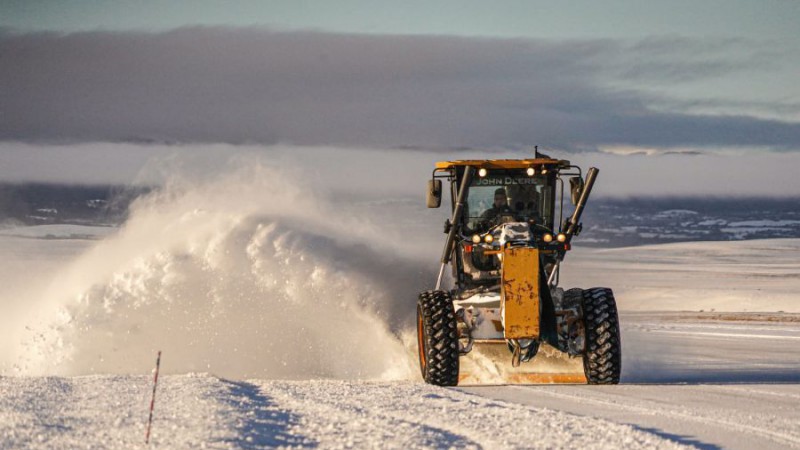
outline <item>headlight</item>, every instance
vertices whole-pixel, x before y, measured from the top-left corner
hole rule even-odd
[[[474,234],[471,239],[473,243],[478,244],[480,243],[481,239],[479,235],[478,234]]]
[[[487,174],[487,169],[483,168],[480,168],[478,172],[479,177],[485,177]]]
[[[552,234],[548,233],[544,233],[543,238],[544,242],[548,243],[552,242],[553,238]]]
[[[534,176],[536,172],[534,168],[533,167],[529,167],[528,169],[527,167],[526,174],[529,176]]]
[[[494,239],[492,235],[491,234],[487,234],[484,238],[485,242],[488,243],[492,243]]]
[[[559,233],[556,238],[558,242],[562,243],[566,241],[566,235],[563,233]]]

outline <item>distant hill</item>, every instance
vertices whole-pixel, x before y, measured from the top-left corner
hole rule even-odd
[[[117,225],[126,221],[129,204],[136,198],[149,192],[152,188],[111,185],[75,185],[53,184],[16,184],[0,183],[0,223],[26,225],[57,224],[76,224]]]
[[[583,234],[574,243],[581,246],[610,247],[631,246],[675,242],[698,241],[719,241],[800,237],[800,198],[639,198],[621,199],[591,199],[582,220],[584,224]]]
[[[635,197],[626,199],[595,198],[591,199],[582,218],[584,228],[573,244],[585,247],[617,247],[693,241],[720,241],[783,238],[800,238],[800,197],[786,198],[771,198]],[[0,226],[58,224],[93,225],[119,225],[127,221],[130,203],[138,197],[150,192],[155,188],[111,185],[15,184],[0,184]],[[368,203],[368,209],[357,212],[378,223],[387,220],[386,226],[396,226],[398,221],[406,221],[408,227],[420,227],[420,233],[427,233],[432,222],[416,198],[384,199],[379,202],[338,198],[329,200],[343,207],[350,205],[363,206]],[[565,204],[565,214],[569,214],[572,208]]]

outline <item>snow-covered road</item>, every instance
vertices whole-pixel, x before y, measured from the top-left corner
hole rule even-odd
[[[800,349],[797,340],[800,335],[800,324],[796,315],[721,315],[726,320],[710,320],[720,315],[689,313],[631,313],[622,315],[624,366],[622,384],[618,386],[512,386],[458,388],[464,391],[487,397],[636,425],[640,429],[655,433],[672,441],[709,449],[800,448]]]
[[[587,416],[605,418],[618,423],[635,424],[638,429],[648,431],[675,442],[706,449],[721,448],[737,449],[778,448],[800,448],[800,411],[797,406],[800,401],[800,384],[726,384],[674,385],[651,385],[623,385],[608,387],[570,386],[517,386],[466,388],[466,391],[488,397]]]
[[[637,427],[526,406],[412,382],[320,381],[230,381],[207,375],[173,375],[164,378],[159,393],[150,446],[158,448],[266,448],[278,446],[336,448],[681,448],[676,443]],[[0,436],[3,448],[144,448],[148,379],[141,376],[85,376],[66,378],[0,378]]]
[[[800,334],[797,315],[735,315],[739,320],[712,320],[710,313],[623,314],[626,363],[621,386],[498,386],[438,388],[416,381],[378,382],[346,380],[285,381],[265,380],[232,381],[205,374],[163,376],[158,391],[151,446],[162,448],[260,448],[280,446],[334,448],[672,448],[684,446],[702,448],[800,448],[800,348],[791,340]],[[151,383],[149,375],[94,375],[78,377],[0,377],[0,448],[142,448]]]

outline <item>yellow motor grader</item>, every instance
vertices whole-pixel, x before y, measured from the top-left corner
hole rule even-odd
[[[434,209],[441,205],[443,179],[449,182],[453,214],[445,222],[444,230],[447,235],[435,288],[419,294],[417,306],[417,328],[420,369],[425,382],[436,385],[519,383],[568,383],[615,384],[619,382],[621,367],[620,326],[613,292],[608,288],[573,289],[565,290],[558,286],[560,265],[581,229],[580,219],[599,170],[591,167],[584,177],[580,168],[568,162],[537,154],[533,159],[511,160],[463,160],[437,163],[427,188],[427,206]],[[570,216],[564,214],[565,191],[575,207]],[[452,268],[452,281],[443,279],[448,265]],[[452,285],[450,289],[442,288],[445,280]]]

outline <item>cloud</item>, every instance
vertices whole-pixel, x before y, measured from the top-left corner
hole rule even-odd
[[[614,76],[622,80],[640,81],[647,83],[681,83],[712,78],[723,78],[735,73],[749,73],[767,70],[775,70],[781,67],[780,58],[792,58],[794,49],[771,41],[757,42],[740,38],[724,38],[700,39],[674,36],[666,37],[651,37],[628,43],[621,42],[617,60],[614,65],[616,69]]]
[[[31,142],[43,141],[92,142],[96,141],[233,143],[440,148],[474,147],[515,148],[536,143],[571,150],[617,145],[661,147],[685,146],[757,146],[800,150],[800,123],[743,115],[707,115],[657,111],[649,107],[655,97],[641,89],[613,87],[627,80],[639,87],[649,79],[661,84],[713,77],[751,68],[751,59],[762,60],[764,54],[755,47],[739,56],[740,41],[699,42],[682,39],[651,39],[633,44],[610,40],[553,42],[535,40],[418,36],[354,35],[312,32],[274,32],[260,28],[192,27],[157,33],[134,32],[32,33],[0,32],[0,140]]]
[[[523,158],[532,156],[528,150],[488,152],[483,150],[417,151],[386,151],[380,148],[302,147],[282,144],[273,146],[252,145],[204,144],[173,145],[118,143],[87,143],[58,146],[0,142],[0,182],[97,183],[160,185],[185,179],[196,181],[212,179],[226,173],[234,173],[244,167],[269,167],[277,169],[323,196],[348,202],[370,200],[380,203],[387,200],[410,199],[422,209],[424,186],[436,161],[463,159]],[[574,154],[547,151],[554,157],[568,159],[586,169],[594,165],[602,171],[592,195],[598,197],[658,196],[796,196],[800,189],[800,177],[795,176],[800,163],[800,152],[776,152],[742,151],[735,154],[698,154],[687,151],[664,153],[650,149],[608,148],[607,153],[585,152]]]

